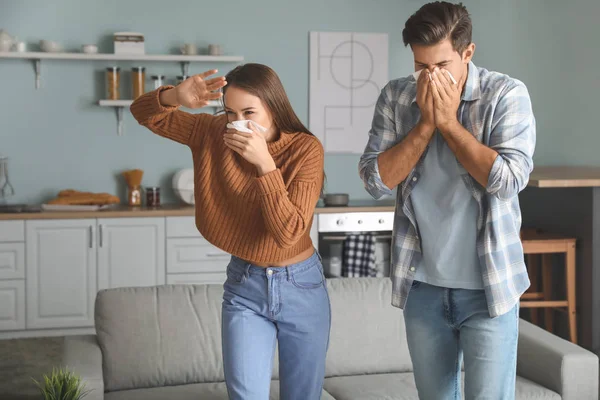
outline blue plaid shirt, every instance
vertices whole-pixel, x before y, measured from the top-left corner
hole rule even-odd
[[[490,317],[502,315],[514,307],[529,284],[520,237],[521,217],[518,195],[527,185],[533,166],[533,156],[536,139],[535,121],[527,88],[523,83],[508,76],[476,67],[471,61],[466,83],[457,115],[459,122],[483,144],[495,150],[499,155],[496,159],[489,174],[487,187],[483,187],[459,164],[463,181],[477,202],[479,210],[477,225],[477,248]],[[420,111],[416,102],[416,81],[411,77],[391,81],[383,89],[377,102],[367,145],[359,163],[359,172],[367,191],[376,199],[393,193],[382,181],[378,169],[378,155],[403,140],[420,119]],[[417,223],[410,194],[419,181],[426,150],[416,166],[398,187],[392,245],[392,277],[393,285],[392,304],[397,307],[404,308],[415,274],[416,268],[422,257]]]

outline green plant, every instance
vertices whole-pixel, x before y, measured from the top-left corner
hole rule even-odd
[[[59,368],[60,369],[53,368],[52,373],[49,375],[43,375],[43,383],[40,383],[34,379],[33,380],[41,392],[44,397],[44,400],[79,400],[86,396],[91,390],[85,390],[85,384],[83,384],[80,377],[66,368],[65,369]]]

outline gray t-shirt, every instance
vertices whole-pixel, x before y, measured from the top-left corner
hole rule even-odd
[[[467,289],[483,289],[482,272],[477,254],[476,242],[478,210],[478,204],[466,186],[455,156],[440,133],[436,131],[433,137],[423,163],[423,170],[418,182],[414,187],[411,193],[423,254],[422,260],[416,267],[415,280],[441,287]]]

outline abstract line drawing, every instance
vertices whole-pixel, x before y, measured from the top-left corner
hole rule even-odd
[[[322,142],[327,153],[362,153],[367,140],[375,105],[381,90],[388,81],[388,35],[376,33],[326,32],[310,32],[310,82],[309,105],[309,128]]]

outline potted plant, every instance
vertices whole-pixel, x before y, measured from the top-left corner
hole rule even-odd
[[[49,376],[44,374],[42,383],[38,382],[34,379],[35,383],[40,390],[45,400],[79,400],[86,396],[91,390],[85,390],[85,384],[83,384],[80,377],[66,368],[65,369],[59,368],[60,369],[53,368],[52,372]]]

